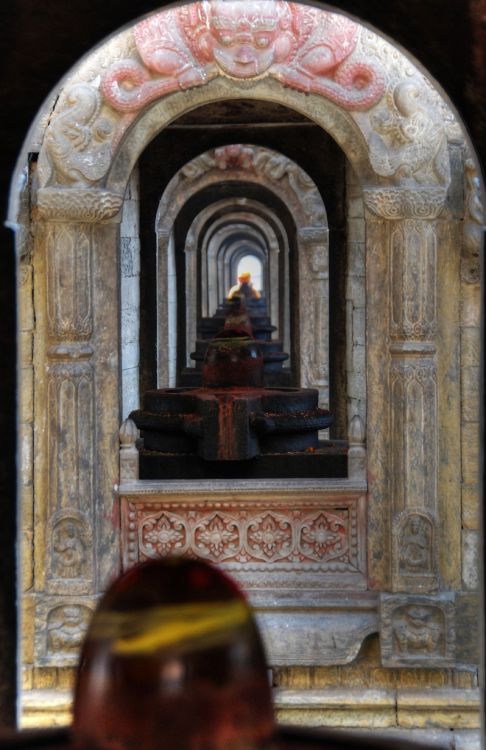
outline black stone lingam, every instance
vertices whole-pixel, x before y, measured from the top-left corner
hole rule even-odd
[[[264,360],[259,341],[254,338],[251,324],[244,302],[240,300],[228,308],[224,326],[208,344],[202,368],[202,386],[150,390],[144,394],[143,409],[131,413],[130,417],[140,430],[143,443],[140,448],[140,478],[258,477],[273,476],[345,476],[346,463],[343,449],[331,473],[329,469],[330,454],[335,459],[340,450],[330,451],[319,443],[318,431],[326,428],[333,422],[330,413],[318,407],[318,390],[311,389],[264,387]],[[314,465],[309,469],[309,459]]]
[[[202,370],[208,347],[221,329],[227,325],[228,316],[234,317],[243,302],[245,309],[245,314],[249,319],[252,331],[251,335],[258,341],[263,359],[263,377],[264,385],[268,387],[291,386],[292,377],[290,369],[283,366],[289,358],[289,354],[283,351],[283,344],[281,340],[272,338],[272,334],[277,328],[271,324],[268,314],[265,298],[249,299],[236,295],[231,299],[227,299],[223,304],[219,306],[214,316],[201,318],[198,324],[198,336],[195,349],[190,356],[194,363],[194,367],[186,367],[181,374],[180,381],[182,386],[202,386]]]

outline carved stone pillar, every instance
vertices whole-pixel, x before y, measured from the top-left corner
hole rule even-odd
[[[169,382],[169,358],[167,354],[169,346],[170,328],[169,324],[170,316],[169,284],[168,278],[169,262],[169,253],[171,249],[171,230],[159,230],[157,234],[157,243],[158,247],[157,256],[157,313],[158,317],[157,332],[157,381],[158,387],[166,386]]]
[[[40,664],[69,664],[77,655],[77,649],[96,595],[117,571],[119,557],[116,515],[117,443],[119,416],[119,376],[118,225],[111,222],[122,203],[116,195],[103,212],[102,200],[95,216],[88,209],[86,194],[95,202],[97,191],[59,191],[53,196],[39,190],[39,219],[35,228],[34,271],[37,332],[34,356],[35,380],[35,521],[36,661]]]
[[[447,665],[452,660],[453,605],[447,596],[447,616],[443,615],[444,607],[443,596],[424,596],[453,586],[455,576],[451,565],[440,559],[439,546],[454,547],[454,518],[460,495],[453,492],[459,486],[460,472],[454,473],[460,452],[454,453],[459,426],[455,379],[458,334],[457,305],[458,295],[453,282],[458,257],[454,223],[445,216],[439,218],[444,198],[443,189],[418,190],[416,196],[411,190],[365,190],[364,197],[368,209],[367,260],[369,360],[380,365],[373,373],[368,373],[370,388],[369,412],[372,422],[369,438],[371,479],[370,486],[370,512],[382,505],[377,515],[385,541],[382,545],[379,569],[382,588],[404,593],[393,598],[393,617],[389,598],[383,597],[382,655],[385,663],[396,666],[423,664]],[[413,646],[413,629],[421,630],[425,646]],[[433,631],[437,640],[427,638]]]
[[[307,290],[306,296],[300,295],[299,323],[300,331],[300,381],[302,387],[311,387],[319,389],[319,405],[326,408],[329,403],[329,276],[328,253],[328,230],[326,226],[302,227],[298,232],[298,237],[302,250],[299,254],[299,278],[301,286]]]
[[[185,363],[186,367],[190,367],[194,365],[190,357],[190,353],[195,350],[195,345],[197,337],[197,302],[198,298],[197,281],[197,258],[195,238],[190,232],[186,239],[186,243],[184,248],[185,258],[186,297],[185,301],[186,311],[186,359]]]

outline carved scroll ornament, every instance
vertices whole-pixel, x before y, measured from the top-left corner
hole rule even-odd
[[[347,110],[367,110],[380,99],[384,90],[384,78],[378,65],[351,58],[357,42],[358,26],[346,17],[302,5],[272,0],[255,0],[251,2],[208,0],[161,12],[144,20],[133,28],[136,46],[142,62],[128,59],[114,63],[104,76],[101,86],[106,101],[119,112],[134,112],[151,102],[172,92],[203,85],[219,75],[237,79],[253,79],[269,75],[294,89],[324,96]]]
[[[395,88],[389,108],[370,116],[374,132],[369,137],[370,161],[377,174],[386,177],[395,176],[403,185],[408,184],[426,185],[433,184],[447,186],[450,181],[450,170],[447,146],[447,134],[443,123],[435,109],[429,105],[425,98],[423,85],[411,80],[400,82]]]
[[[86,83],[77,83],[67,90],[65,97],[65,106],[53,120],[46,134],[46,149],[55,171],[58,184],[64,184],[72,186],[95,182],[105,175],[111,159],[111,143],[112,125],[105,117],[97,118],[102,104],[101,97],[97,89]]]

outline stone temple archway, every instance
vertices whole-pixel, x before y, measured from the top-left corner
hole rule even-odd
[[[408,58],[377,34],[336,13],[286,2],[219,3],[214,0],[157,12],[112,38],[79,65],[56,101],[43,135],[32,211],[33,249],[24,247],[21,281],[23,339],[34,343],[33,359],[23,348],[23,501],[34,507],[35,525],[25,529],[25,552],[34,573],[24,597],[24,620],[35,634],[35,651],[23,655],[30,668],[65,667],[74,662],[81,634],[99,593],[123,565],[151,554],[144,542],[144,528],[164,521],[169,510],[187,523],[184,514],[217,495],[224,516],[240,513],[243,494],[254,523],[279,520],[293,528],[297,561],[280,566],[263,554],[246,565],[228,556],[223,562],[250,591],[269,641],[271,665],[284,669],[304,665],[342,665],[353,661],[366,635],[380,633],[381,664],[388,669],[460,669],[475,663],[469,642],[473,621],[467,614],[474,599],[474,545],[477,541],[474,437],[477,433],[477,273],[474,260],[481,217],[474,171],[463,132],[439,92]],[[227,486],[196,488],[185,483],[147,487],[135,477],[133,438],[127,425],[122,431],[121,486],[118,460],[120,311],[118,302],[119,250],[118,223],[130,175],[144,149],[157,133],[182,115],[204,104],[245,99],[276,102],[305,115],[333,137],[348,161],[348,238],[364,261],[366,315],[361,322],[366,357],[360,374],[367,398],[365,431],[362,417],[351,419],[348,479],[327,483],[277,482],[238,488],[238,500]],[[234,40],[227,46],[218,29],[236,18],[258,29],[251,66],[240,64]],[[332,549],[318,550],[310,537],[320,523],[326,527],[338,517],[349,552],[337,561]],[[268,592],[284,592],[273,609],[267,606]],[[289,625],[287,641],[281,636],[282,613]],[[322,240],[309,230],[309,247]],[[77,563],[72,565],[71,545],[77,547]],[[296,595],[304,580],[306,595]],[[195,524],[212,522],[208,514]]]

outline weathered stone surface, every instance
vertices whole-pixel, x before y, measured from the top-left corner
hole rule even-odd
[[[34,406],[33,402],[34,398],[34,372],[33,367],[22,367],[21,377],[22,379],[22,389],[19,395],[20,408],[19,415],[20,421],[23,423],[28,423],[33,421],[33,410]]]
[[[461,362],[463,366],[479,366],[480,362],[480,332],[478,327],[461,327]]]
[[[61,726],[67,726],[71,724],[72,718],[72,698],[71,691],[63,691],[56,689],[35,689],[25,693],[22,698],[21,728],[25,729]]]
[[[355,243],[365,243],[365,223],[363,218],[352,218],[350,217],[348,221],[348,241]]]
[[[462,524],[465,529],[479,529],[479,487],[477,483],[473,483],[471,484],[462,484]]]
[[[468,730],[460,730],[454,732],[454,742],[455,750],[481,750],[482,744],[480,731]]]
[[[472,687],[477,687],[477,672],[479,663],[481,635],[480,606],[479,592],[462,592],[457,594],[456,607],[456,656],[458,664],[469,665],[469,670],[459,672],[457,676],[457,686]]]
[[[476,423],[470,423],[463,426],[461,438],[462,448],[462,473],[463,481],[467,484],[474,484],[478,481],[479,463],[479,425]]]
[[[462,421],[479,423],[479,410],[480,406],[479,399],[479,367],[473,366],[466,366],[461,369],[461,390],[462,412]]]
[[[479,532],[474,530],[463,530],[462,535],[462,576],[464,587],[469,590],[478,588],[480,580],[479,551]]]
[[[25,664],[30,665],[34,664],[34,649],[35,627],[34,617],[35,609],[35,603],[32,595],[27,595],[22,598],[21,615],[21,645],[22,657]]]
[[[21,561],[21,572],[22,588],[23,592],[29,591],[33,585],[33,557],[32,553],[33,539],[33,535],[32,531],[27,531],[23,530],[21,536],[22,548],[24,551]]]
[[[32,331],[21,331],[18,338],[19,344],[19,356],[21,364],[24,366],[32,364],[33,348],[33,335]]]
[[[36,689],[52,689],[57,687],[57,669],[50,667],[34,667],[33,674],[33,682]]]
[[[32,294],[33,296],[33,269],[31,265],[22,265],[20,269],[20,282],[19,305],[19,327],[20,331],[32,331],[34,327],[34,312]]]
[[[457,690],[453,689],[439,690],[410,690],[397,690],[397,717],[399,726],[406,727],[428,728],[433,727],[476,729],[480,727],[479,702],[479,691],[474,689],[468,690]]]
[[[362,727],[388,727],[395,726],[395,690],[379,690],[354,688],[346,690],[276,690],[274,694],[274,702],[277,718],[282,723],[289,723],[307,726]]]
[[[461,290],[461,326],[466,327],[472,327],[479,328],[480,322],[480,289],[478,284],[471,284],[467,285],[463,284]]]

